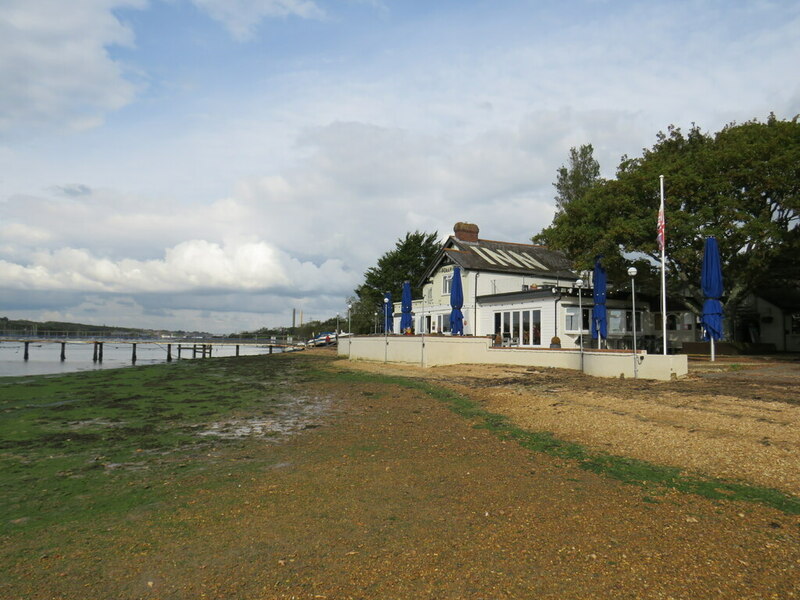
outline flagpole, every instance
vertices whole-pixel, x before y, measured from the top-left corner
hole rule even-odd
[[[664,191],[664,176],[660,174],[660,198],[659,225],[661,237],[661,302],[662,324],[663,354],[667,355],[667,320],[666,297],[665,257],[666,236],[665,233],[665,216],[664,212],[665,208]]]

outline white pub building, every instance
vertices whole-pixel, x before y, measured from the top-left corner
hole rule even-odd
[[[479,229],[475,224],[459,222],[425,273],[422,299],[413,299],[414,334],[450,334],[450,292],[456,266],[459,270],[464,294],[464,335],[493,337],[495,344],[512,347],[550,347],[556,337],[562,348],[578,348],[582,329],[584,347],[597,346],[597,341],[591,339],[590,322],[593,305],[590,272],[581,277],[571,270],[569,260],[561,253],[536,245],[485,240],[478,237]],[[608,340],[602,340],[603,347],[627,348],[632,341],[632,317],[630,297],[607,300]],[[394,303],[394,331],[399,331],[401,304]],[[642,312],[636,311],[637,337],[642,330]],[[580,277],[584,283],[581,298],[576,283]],[[652,318],[647,314],[646,328]]]

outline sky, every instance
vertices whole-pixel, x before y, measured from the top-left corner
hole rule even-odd
[[[525,243],[551,222],[555,208],[553,183],[571,148],[592,143],[604,177],[613,177],[622,155],[639,156],[669,125],[715,132],[728,123],[800,114],[800,4],[795,0],[651,0],[21,0],[1,0],[0,5],[0,317],[229,333],[292,324],[292,310],[302,311],[305,321],[347,314],[346,303],[370,266],[409,231],[437,232],[443,240],[460,220],[478,224],[481,238]]]

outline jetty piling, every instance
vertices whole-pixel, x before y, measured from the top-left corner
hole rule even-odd
[[[21,336],[4,336],[0,332],[0,343],[13,342],[23,345],[23,358],[26,362],[30,360],[30,345],[40,343],[44,345],[49,343],[60,344],[60,359],[62,363],[66,361],[66,344],[92,344],[92,363],[103,363],[104,342],[99,339],[85,338],[72,341],[61,336],[56,338],[45,336],[39,336],[27,339]],[[222,340],[218,343],[223,346],[234,346],[236,357],[243,356],[242,347],[253,346],[263,348],[271,356],[277,348],[284,351],[290,351],[305,348],[304,343],[293,344],[291,336],[287,336],[285,340],[274,338],[260,342],[256,339],[238,339]],[[166,363],[172,363],[174,358],[172,345],[177,345],[177,359],[181,360],[183,352],[191,349],[193,358],[213,358],[213,344],[199,341],[186,340],[186,343],[177,342],[166,344]],[[107,339],[106,341],[124,346],[129,344],[131,348],[130,363],[136,365],[138,358],[138,344],[155,344],[164,347],[158,341],[144,338],[117,340]]]

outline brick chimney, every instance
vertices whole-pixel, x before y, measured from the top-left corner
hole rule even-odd
[[[462,241],[469,242],[478,242],[479,229],[477,225],[464,222],[457,222],[454,227],[454,233],[456,238]]]

